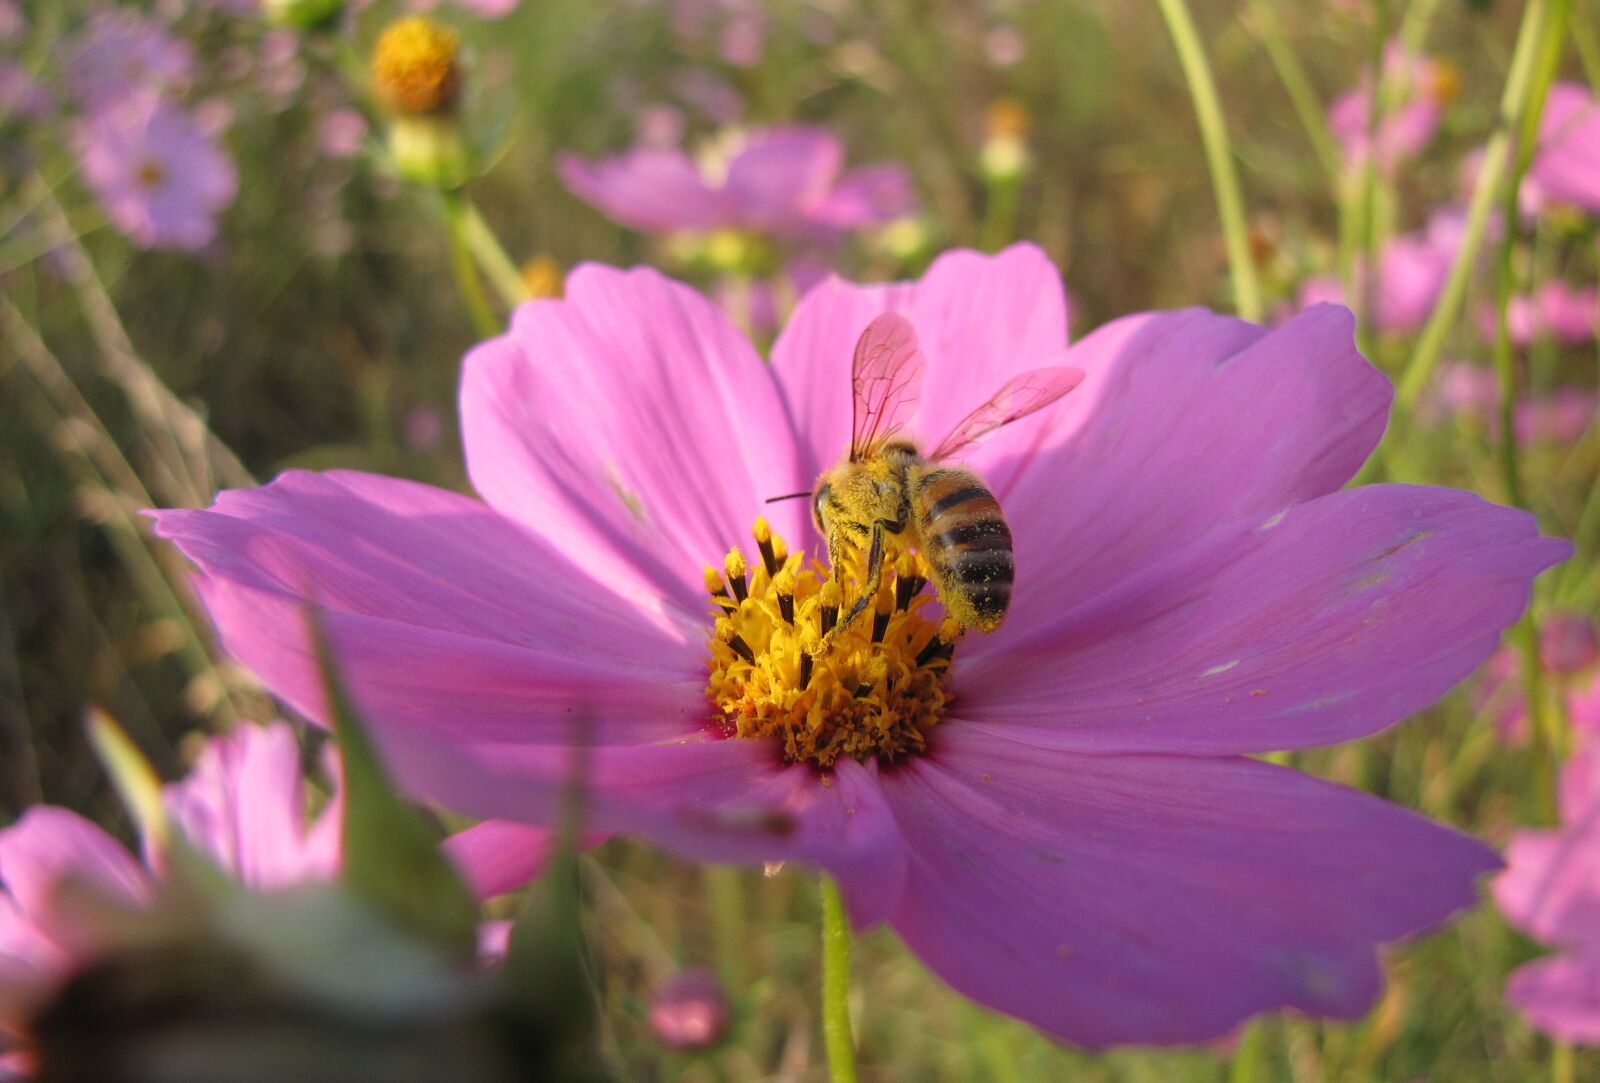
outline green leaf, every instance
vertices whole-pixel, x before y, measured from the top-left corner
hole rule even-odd
[[[405,928],[467,955],[475,952],[478,911],[474,900],[439,847],[436,832],[419,810],[401,798],[390,783],[366,727],[352,705],[337,670],[323,626],[313,618],[313,634],[324,679],[327,698],[343,761],[343,882],[355,894],[365,898]]]

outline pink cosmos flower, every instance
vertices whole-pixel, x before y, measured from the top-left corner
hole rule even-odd
[[[1541,284],[1532,295],[1512,297],[1508,305],[1507,320],[1511,341],[1517,346],[1526,347],[1546,335],[1563,345],[1581,345],[1594,339],[1596,326],[1600,321],[1600,289],[1574,287],[1558,279]],[[1485,305],[1479,314],[1480,332],[1491,341],[1497,330],[1497,315],[1492,305]]]
[[[1562,82],[1552,85],[1541,120],[1540,142],[1525,182],[1534,197],[1534,206],[1568,205],[1600,214],[1600,103],[1588,89],[1580,84]]]
[[[1536,1028],[1558,1040],[1587,1044],[1600,1043],[1600,746],[1591,742],[1580,748],[1561,769],[1559,800],[1562,825],[1558,830],[1518,830],[1506,851],[1507,868],[1493,883],[1494,896],[1510,923],[1534,938],[1558,949],[1558,953],[1522,966],[1511,974],[1505,999]]]
[[[144,91],[163,92],[184,89],[194,76],[195,58],[188,42],[171,37],[159,24],[128,8],[109,8],[94,14],[69,57],[68,83],[74,97],[85,110],[99,111]]]
[[[78,135],[80,161],[85,178],[114,224],[140,246],[195,250],[207,246],[216,234],[216,216],[232,202],[238,186],[235,165],[188,113],[152,93],[139,94],[94,115],[81,125]]]
[[[483,501],[415,483],[355,472],[286,473],[264,488],[223,493],[210,509],[154,512],[158,532],[185,552],[226,647],[308,717],[327,719],[304,610],[314,607],[394,772],[417,794],[477,815],[551,824],[574,774],[584,778],[590,829],[641,835],[681,854],[719,862],[803,861],[836,876],[858,927],[887,921],[935,973],[975,1000],[1083,1045],[1212,1040],[1254,1013],[1281,1006],[1345,1018],[1362,1014],[1382,984],[1374,947],[1429,927],[1474,900],[1474,878],[1497,863],[1482,845],[1372,797],[1251,758],[1251,754],[1365,737],[1426,706],[1482,662],[1527,602],[1532,576],[1571,551],[1523,514],[1457,491],[1394,484],[1342,490],[1383,434],[1391,387],[1355,350],[1349,312],[1319,306],[1272,330],[1198,309],[1122,318],[1068,349],[1061,279],[1039,249],[1018,245],[996,256],[948,252],[918,282],[858,287],[833,278],[805,296],[765,363],[709,300],[649,269],[577,268],[562,299],[522,305],[508,332],[468,355],[460,397],[468,471]],[[804,557],[816,547],[804,501],[765,502],[811,486],[851,440],[851,352],[866,325],[892,309],[919,334],[928,369],[906,436],[935,441],[1012,376],[1062,363],[1086,374],[1075,393],[960,456],[993,490],[1011,522],[1018,581],[1004,626],[957,642],[912,574],[873,620],[854,625],[854,646],[801,659],[775,646],[814,636],[831,603]],[[761,514],[759,563],[731,552]],[[818,733],[839,741],[825,767]]]
[[[1442,293],[1456,252],[1456,245],[1441,240],[1428,230],[1391,238],[1383,245],[1378,257],[1378,278],[1373,288],[1375,307],[1372,320],[1380,331],[1405,333],[1417,330],[1425,323]],[[1320,276],[1303,282],[1297,302],[1302,309],[1315,304],[1344,301],[1342,286],[1336,277]],[[1365,283],[1365,270],[1358,267],[1358,282]]]
[[[1553,684],[1564,705],[1568,720],[1578,733],[1600,733],[1600,652],[1592,619],[1583,613],[1567,611],[1551,613],[1541,628],[1540,657],[1546,679]],[[1506,646],[1495,653],[1484,667],[1483,677],[1474,696],[1479,710],[1488,712],[1502,740],[1519,745],[1529,737],[1529,722],[1522,676],[1522,659],[1517,651]]]
[[[59,896],[67,881],[129,906],[145,906],[154,896],[162,856],[152,851],[145,866],[95,824],[64,808],[37,805],[0,834],[0,876],[5,888],[0,908],[0,1025],[15,1032],[64,976],[103,947],[95,927]],[[340,862],[337,799],[309,827],[297,745],[291,727],[282,723],[267,727],[244,727],[207,745],[187,779],[164,789],[167,812],[188,840],[249,887],[267,891],[307,879],[332,877]]]
[[[1433,137],[1441,121],[1445,105],[1455,96],[1456,77],[1449,63],[1409,53],[1397,42],[1391,42],[1384,51],[1384,76],[1394,84],[1394,110],[1380,121],[1376,135],[1379,168],[1391,169],[1404,160],[1416,157]],[[1358,163],[1366,159],[1372,143],[1369,132],[1374,93],[1371,71],[1364,74],[1358,86],[1337,98],[1329,108],[1328,123],[1343,149],[1347,162]]]
[[[1480,426],[1494,439],[1500,432],[1499,392],[1496,377],[1490,369],[1468,363],[1456,362],[1444,366],[1435,387],[1419,405],[1419,416],[1435,424],[1459,418]],[[1569,444],[1581,437],[1596,420],[1600,399],[1592,390],[1567,386],[1521,398],[1513,404],[1513,427],[1518,440],[1525,444]]]
[[[823,237],[882,223],[910,212],[910,182],[902,168],[892,165],[867,166],[842,174],[844,149],[832,134],[821,128],[792,126],[754,130],[735,142],[724,164],[716,170],[678,150],[636,149],[621,156],[590,162],[571,154],[561,156],[557,168],[569,189],[624,225],[647,232],[704,231],[727,228],[753,230],[791,237]]]
[[[149,846],[143,864],[98,826],[69,810],[49,805],[31,808],[0,836],[0,1028],[18,1033],[65,976],[104,949],[103,929],[61,892],[69,885],[135,908],[148,905],[154,898],[166,859],[158,849]],[[299,747],[288,723],[243,727],[207,743],[186,779],[163,788],[163,803],[172,823],[188,841],[249,889],[268,893],[312,880],[332,879],[341,868],[342,799],[337,792],[309,824]],[[550,831],[513,824],[484,823],[447,839],[445,849],[470,886],[484,899],[522,884],[540,871],[553,843]],[[330,777],[338,778],[337,759],[329,754]]]

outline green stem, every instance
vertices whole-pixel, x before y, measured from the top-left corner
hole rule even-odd
[[[473,203],[464,196],[459,196],[466,243],[483,271],[508,307],[514,307],[532,296],[517,266],[508,255]]]
[[[851,950],[850,931],[841,894],[836,883],[824,874],[821,882],[822,908],[823,986],[822,1020],[825,1044],[832,1083],[857,1083],[858,1079],[848,1000]]]
[[[1319,161],[1334,185],[1338,184],[1341,157],[1338,145],[1327,123],[1325,109],[1297,55],[1285,36],[1272,0],[1250,0],[1250,12],[1268,56],[1286,91]]]
[[[1575,1069],[1575,1051],[1573,1046],[1566,1042],[1555,1042],[1552,1047],[1552,1083],[1573,1083],[1576,1078]]]
[[[1516,124],[1523,115],[1533,89],[1535,61],[1550,18],[1548,0],[1530,0],[1523,15],[1507,81],[1500,104],[1498,126],[1488,142],[1469,205],[1467,223],[1462,244],[1451,269],[1442,296],[1430,316],[1400,382],[1397,397],[1400,407],[1409,411],[1430,382],[1446,338],[1458,315],[1493,205],[1495,193],[1507,168]]]
[[[1235,1046],[1228,1073],[1228,1083],[1253,1083],[1261,1074],[1264,1040],[1264,1024],[1258,1021],[1247,1025]]]
[[[445,192],[442,196],[447,228],[451,244],[452,266],[469,313],[479,334],[489,338],[498,335],[503,328],[483,288],[467,237],[464,199],[456,192]]]
[[[1216,87],[1191,15],[1184,0],[1157,0],[1178,54],[1193,101],[1210,172],[1228,256],[1238,314],[1249,320],[1260,320],[1264,311],[1260,289],[1251,255],[1243,200]]]

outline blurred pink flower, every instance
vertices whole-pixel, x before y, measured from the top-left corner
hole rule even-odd
[[[1558,280],[1543,283],[1533,294],[1512,297],[1508,303],[1507,322],[1511,340],[1516,346],[1527,347],[1545,335],[1563,345],[1581,345],[1594,339],[1597,322],[1600,322],[1600,290],[1595,287],[1579,288]],[[1479,330],[1486,340],[1493,341],[1497,332],[1497,316],[1494,306],[1486,303],[1479,311]]]
[[[1377,281],[1372,286],[1374,305],[1373,322],[1379,330],[1387,332],[1408,332],[1416,330],[1425,323],[1442,293],[1458,246],[1448,233],[1440,234],[1430,231],[1420,231],[1392,238],[1385,243],[1379,253]],[[1317,303],[1348,303],[1338,278],[1321,276],[1303,282],[1298,297],[1298,305],[1303,309]],[[1358,289],[1367,289],[1365,268],[1357,267]]]
[[[756,230],[782,236],[818,238],[885,222],[909,212],[912,204],[909,179],[902,168],[892,165],[870,166],[843,173],[844,148],[832,134],[821,128],[794,126],[755,130],[735,140],[724,161],[715,166],[697,162],[681,151],[643,148],[592,163],[572,154],[561,155],[557,168],[569,189],[622,224],[647,232],[704,231],[727,228]]]
[[[321,118],[319,129],[319,143],[323,153],[329,157],[338,158],[349,158],[359,154],[368,130],[367,122],[359,111],[347,108],[340,108],[329,112]]]
[[[0,42],[8,43],[18,39],[28,25],[17,0],[0,0]]]
[[[1419,405],[1419,416],[1435,424],[1456,419],[1464,419],[1483,427],[1492,439],[1500,433],[1498,384],[1494,372],[1484,367],[1458,362],[1444,366],[1435,387]],[[1600,401],[1592,390],[1562,386],[1550,392],[1521,398],[1513,405],[1513,427],[1518,440],[1524,443],[1570,443],[1582,435],[1595,420]]]
[[[1543,443],[1568,444],[1578,439],[1596,421],[1597,397],[1592,390],[1561,386],[1547,395],[1531,397],[1516,403],[1513,412],[1513,425],[1518,441],[1525,443]]]
[[[1600,744],[1589,740],[1562,767],[1559,798],[1561,827],[1555,830],[1521,830],[1514,834],[1506,853],[1507,868],[1493,883],[1493,894],[1509,922],[1538,941],[1557,949],[1557,953],[1524,965],[1512,973],[1505,994],[1507,1003],[1524,1015],[1532,1026],[1558,1040],[1586,1044],[1600,1043]]]
[[[1397,42],[1391,42],[1384,51],[1384,76],[1395,85],[1394,109],[1379,125],[1376,135],[1379,168],[1387,170],[1419,154],[1433,137],[1442,118],[1444,107],[1454,96],[1454,70],[1445,62],[1407,53]],[[1371,144],[1369,132],[1374,93],[1371,71],[1364,74],[1358,86],[1337,98],[1329,108],[1328,123],[1343,149],[1347,162],[1356,163],[1366,160]]]
[[[77,135],[82,173],[113,223],[133,240],[144,247],[203,248],[215,238],[217,214],[234,200],[238,177],[230,159],[187,112],[146,91],[96,113],[80,125]]]
[[[10,60],[0,59],[0,123],[14,118],[37,119],[47,114],[55,103],[48,87],[35,78],[19,64]]]
[[[148,842],[143,864],[94,823],[65,808],[43,805],[30,808],[15,824],[0,833],[0,1029],[16,1031],[65,975],[103,949],[102,930],[87,910],[61,894],[64,887],[83,888],[102,898],[136,908],[152,902],[164,872],[165,856]],[[288,723],[244,725],[207,743],[186,779],[163,788],[163,803],[172,823],[185,839],[250,890],[269,892],[336,876],[341,866],[342,799],[336,790],[319,815],[307,822],[307,800],[298,744]],[[541,870],[554,841],[544,829],[490,821],[447,838],[443,847],[473,891],[485,898],[521,885]],[[331,777],[338,778],[337,758],[326,757]]]
[[[704,968],[692,968],[676,973],[657,990],[650,1003],[649,1020],[652,1031],[663,1044],[679,1050],[702,1050],[716,1045],[725,1034],[732,1020],[732,1010],[721,982],[713,972]]]
[[[1568,205],[1600,214],[1600,102],[1585,86],[1560,81],[1552,86],[1541,118],[1540,142],[1525,182],[1533,198],[1533,206]]]
[[[857,926],[888,922],[933,971],[973,999],[1082,1045],[1203,1041],[1275,1006],[1349,1019],[1367,1010],[1382,984],[1374,946],[1421,931],[1474,902],[1474,878],[1496,864],[1484,846],[1374,798],[1252,758],[1251,754],[1359,739],[1424,708],[1476,667],[1527,603],[1533,575],[1571,552],[1525,515],[1461,492],[1400,484],[1343,489],[1382,436],[1392,389],[1356,352],[1350,314],[1325,305],[1272,330],[1198,309],[1125,317],[1068,349],[1061,277],[1038,249],[1018,245],[996,256],[948,252],[918,282],[858,287],[833,278],[806,294],[765,362],[707,299],[651,270],[581,266],[568,277],[566,298],[519,307],[508,332],[467,356],[461,396],[468,473],[487,502],[406,481],[352,472],[284,474],[263,489],[223,493],[210,509],[155,512],[158,530],[197,564],[196,583],[228,649],[309,718],[328,718],[304,614],[315,608],[390,766],[414,793],[473,814],[548,824],[559,816],[573,770],[582,770],[590,829],[641,834],[678,853],[716,862],[817,864],[838,878]],[[846,450],[851,431],[851,353],[865,325],[892,309],[921,331],[927,389],[904,432],[936,439],[1007,379],[1043,365],[1071,365],[1087,375],[1074,394],[963,455],[1005,502],[1022,579],[1002,629],[960,640],[949,679],[957,697],[917,751],[891,762],[841,755],[828,769],[786,758],[781,737],[737,739],[706,693],[713,627],[704,570],[764,514],[800,560],[817,545],[805,501],[764,502],[808,486]]]
[[[455,5],[483,18],[496,19],[508,15],[519,6],[520,0],[454,0]],[[439,6],[440,0],[406,0],[406,6],[412,11],[431,11]]]
[[[113,7],[96,12],[73,47],[69,47],[68,83],[73,95],[86,110],[95,111],[114,106],[143,91],[162,92],[185,89],[194,75],[195,58],[188,42],[172,37],[157,23],[127,7]]]
[[[1600,732],[1600,667],[1593,621],[1585,614],[1569,611],[1552,612],[1541,627],[1540,662],[1547,679],[1555,684],[1563,700],[1568,719],[1578,731]],[[1497,651],[1487,662],[1473,698],[1478,710],[1488,712],[1502,740],[1521,745],[1528,737],[1527,707],[1521,676],[1523,663],[1517,651],[1508,646]]]

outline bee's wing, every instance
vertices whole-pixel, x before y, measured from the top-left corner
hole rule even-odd
[[[1068,367],[1048,367],[1026,371],[1006,382],[992,398],[965,417],[928,457],[934,460],[946,458],[1002,426],[1026,416],[1058,400],[1080,384],[1085,375],[1082,370]]]
[[[852,459],[859,458],[867,449],[898,431],[909,419],[919,401],[925,361],[912,326],[903,316],[891,312],[878,316],[862,333],[855,348],[852,369],[853,417],[850,453]]]

